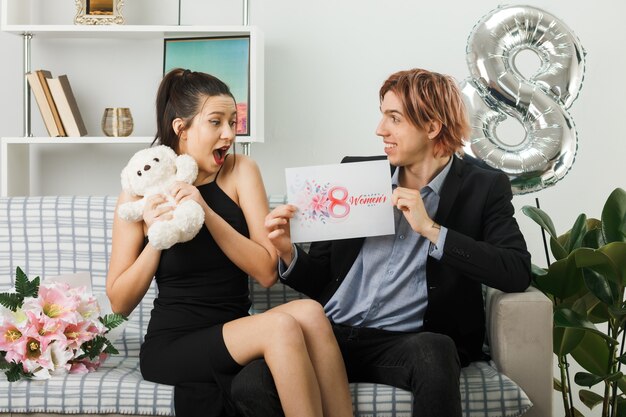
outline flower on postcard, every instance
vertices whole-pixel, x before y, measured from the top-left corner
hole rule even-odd
[[[329,216],[328,211],[328,195],[327,195],[329,184],[320,184],[313,180],[306,180],[299,197],[299,206],[302,207],[301,215],[307,223],[313,223],[317,221],[324,223]]]

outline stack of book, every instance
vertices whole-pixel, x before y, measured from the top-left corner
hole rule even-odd
[[[38,70],[26,74],[27,79],[43,118],[44,123],[49,135],[53,137],[64,136],[78,137],[87,135],[87,131],[82,118],[68,79],[67,75],[61,75],[58,77],[53,77],[49,70]]]

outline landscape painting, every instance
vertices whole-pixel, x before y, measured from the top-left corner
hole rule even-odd
[[[250,39],[248,35],[239,37],[165,39],[164,62],[164,74],[175,68],[181,68],[209,73],[223,81],[228,85],[237,103],[237,135],[242,136],[250,135],[249,117],[250,113],[249,105],[250,83]]]

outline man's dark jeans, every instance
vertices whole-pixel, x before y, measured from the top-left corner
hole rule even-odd
[[[413,416],[442,417],[461,417],[461,408],[459,383],[460,375],[460,364],[454,343],[448,336],[429,332],[417,333],[392,332],[378,329],[356,328],[333,324],[333,329],[342,352],[350,382],[369,382],[389,385],[413,392]],[[241,414],[246,417],[277,417],[284,416],[271,374],[264,360],[257,360],[246,366],[237,377],[232,386],[232,398]]]

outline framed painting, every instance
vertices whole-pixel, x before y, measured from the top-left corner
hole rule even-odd
[[[125,0],[75,0],[77,12],[74,20],[75,24],[93,25],[114,24],[124,24],[124,19],[121,13],[121,9]]]
[[[250,36],[234,36],[228,37],[176,38],[164,40],[164,74],[175,68],[181,68],[208,73],[218,78],[227,84],[236,100],[237,108],[237,128],[236,132],[238,136],[249,136],[251,131],[250,122]]]

